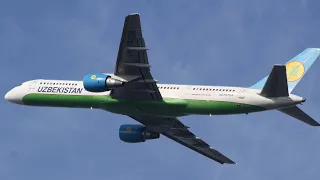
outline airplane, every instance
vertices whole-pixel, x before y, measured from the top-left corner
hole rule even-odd
[[[124,24],[119,48],[114,73],[98,73],[86,74],[81,81],[36,79],[24,82],[6,93],[4,98],[8,101],[16,104],[32,106],[101,109],[109,112],[127,116],[137,121],[137,124],[124,124],[119,127],[119,138],[123,141],[129,143],[138,143],[160,138],[161,134],[221,164],[235,164],[235,162],[219,152],[189,130],[190,128],[182,123],[178,118],[190,115],[216,115],[245,114],[270,110],[277,110],[312,126],[320,126],[320,124],[296,106],[303,103],[307,99],[290,93],[298,83],[318,57],[320,53],[320,48],[307,48],[284,65],[275,64],[268,76],[249,87],[209,86],[194,85],[160,84],[153,77],[150,71],[150,65],[147,54],[147,48],[142,33],[139,13],[133,13],[126,16]]]

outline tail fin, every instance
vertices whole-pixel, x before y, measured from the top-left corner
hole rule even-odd
[[[311,66],[313,64],[320,54],[320,48],[308,48],[296,56],[286,63],[286,73],[288,84],[288,93],[290,94],[291,92],[299,82],[306,73]],[[268,78],[268,76],[267,76],[249,88],[258,89],[262,89],[264,86]]]

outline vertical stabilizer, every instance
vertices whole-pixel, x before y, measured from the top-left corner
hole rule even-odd
[[[286,63],[286,72],[288,87],[288,93],[290,94],[291,92],[299,82],[306,73],[311,66],[313,64],[320,54],[320,48],[308,48],[296,56]],[[267,76],[261,80],[254,85],[249,88],[258,89],[262,89],[266,83],[268,78],[268,76]]]

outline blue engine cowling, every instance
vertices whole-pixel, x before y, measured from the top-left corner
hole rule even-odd
[[[127,124],[125,125],[121,125],[119,129],[119,136],[122,141],[129,143],[133,143],[144,142],[147,140],[152,139],[156,139],[160,137],[160,134],[158,133],[148,131],[146,127],[142,125],[131,125]]]
[[[123,82],[116,79],[110,77],[110,76],[103,74],[88,74],[84,76],[83,81],[83,85],[85,89],[86,90],[90,92],[101,92],[108,91],[115,88],[119,87],[123,85]]]

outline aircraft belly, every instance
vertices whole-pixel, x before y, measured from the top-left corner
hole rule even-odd
[[[93,106],[94,106],[93,96],[73,95],[52,94],[50,94],[32,93],[34,94],[28,94],[24,96],[22,100],[24,104],[24,105],[37,106],[41,106],[60,107],[81,108],[89,108]]]
[[[174,117],[192,114],[206,115],[235,114],[255,112],[265,110],[265,108],[249,103],[248,100],[235,98],[223,99],[223,98],[212,100],[179,99],[177,98],[165,98],[160,101],[151,100],[149,101],[142,101],[114,99],[109,96],[103,95],[89,96],[91,95],[76,95],[42,94],[28,94],[23,98],[23,102],[25,105],[42,106],[63,107],[86,108],[96,108],[119,114],[132,115],[146,115],[161,116]]]
[[[277,109],[280,108],[289,107],[294,105],[296,104],[298,104],[288,97],[283,97],[267,98],[254,93],[250,94],[249,93],[245,95],[244,101],[245,103],[261,107],[266,109],[267,110]]]
[[[103,102],[102,101],[99,108],[115,113],[119,114],[130,115],[147,115],[158,116],[175,117],[184,115],[183,113],[188,103],[184,100],[176,99],[164,99],[160,101],[153,100],[151,101],[135,101],[119,100],[115,100],[115,99],[112,101],[107,100]]]
[[[114,103],[107,102],[102,104],[100,108],[115,113],[129,115],[146,115],[174,117],[187,115],[191,114],[206,115],[212,114],[210,115],[234,114],[247,113],[261,111],[266,109],[258,106],[250,105],[242,103],[230,102],[219,101],[203,100],[186,100],[165,98],[164,97],[163,101],[131,101],[133,102],[125,101],[118,101]]]
[[[234,114],[248,113],[262,111],[266,109],[258,106],[243,103],[243,102],[220,101],[212,100],[187,100],[188,104],[186,111],[187,114],[192,114],[209,115],[209,114],[213,115]]]
[[[92,108],[101,109],[115,113],[119,114],[132,115],[147,115],[170,116],[174,117],[183,115],[183,113],[187,105],[185,100],[175,99],[166,99],[162,101],[130,101],[126,100],[114,99],[109,96],[103,95],[75,95],[53,94],[45,94],[35,93],[33,94],[29,94],[23,97],[23,102],[25,105],[36,106],[64,107],[77,108]]]
[[[267,109],[264,107],[260,106],[259,101],[256,101],[255,97],[249,96],[245,93],[219,93],[214,94],[208,94],[204,95],[202,94],[198,96],[193,94],[191,95],[186,94],[179,97],[186,100],[188,104],[184,112],[186,114],[212,115],[235,114],[248,113],[262,111]]]

